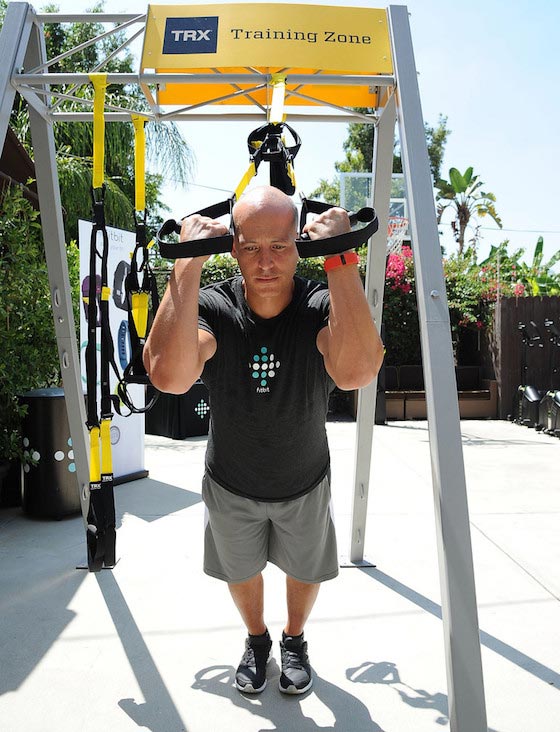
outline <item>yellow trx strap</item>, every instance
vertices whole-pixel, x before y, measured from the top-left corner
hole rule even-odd
[[[113,472],[112,459],[111,435],[110,431],[112,418],[107,419],[102,419],[100,425],[101,453],[101,474],[104,476],[112,476]]]
[[[256,175],[257,168],[254,162],[251,162],[247,170],[241,179],[238,185],[235,190],[235,198],[238,199],[240,197],[252,178]]]
[[[276,73],[271,75],[272,98],[268,118],[268,125],[282,125],[286,118],[284,107],[286,91],[286,76],[280,73]],[[251,161],[246,172],[241,179],[235,191],[235,199],[239,198],[251,180],[256,175],[260,157],[257,163]],[[287,173],[295,189],[295,175],[291,163],[286,164]],[[262,144],[262,140],[252,140],[251,145],[256,152]]]
[[[146,118],[139,115],[131,115],[131,117],[135,132],[135,211],[144,211],[146,207],[145,196],[145,126]]]
[[[92,427],[89,434],[90,438],[90,486],[100,487],[101,479],[100,443],[100,431],[99,427]]]
[[[106,89],[107,89],[107,74],[93,73],[88,76],[93,85],[94,89],[93,128],[93,189],[101,188],[104,182],[105,134],[105,120],[104,116]]]
[[[272,99],[269,114],[269,123],[274,124],[279,124],[285,121],[286,115],[284,112],[284,107],[286,88],[286,78],[283,74],[272,74],[271,84],[272,88]]]
[[[146,206],[145,195],[145,128],[146,118],[139,115],[131,115],[131,117],[135,132],[135,207],[136,211],[145,211]],[[139,291],[131,293],[131,312],[138,337],[142,339],[146,338],[147,327],[148,323],[148,315],[150,292]]]

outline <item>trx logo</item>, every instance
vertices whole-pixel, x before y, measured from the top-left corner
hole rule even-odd
[[[174,18],[167,18],[164,37],[163,54],[188,54],[215,53],[217,49],[218,16],[208,16],[206,17]]]
[[[176,30],[170,31],[174,41],[200,41],[204,40],[208,41],[212,40],[209,37],[210,29],[204,30],[197,29],[199,30]]]

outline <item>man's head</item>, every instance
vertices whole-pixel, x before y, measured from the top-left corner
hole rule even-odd
[[[293,287],[293,279],[298,259],[296,244],[298,213],[293,201],[285,194],[274,187],[265,186],[251,189],[245,193],[235,205],[233,211],[233,218],[235,234],[232,254],[237,260],[245,282],[246,295],[251,307],[256,306],[264,298],[274,311],[274,302],[284,307],[291,298]]]

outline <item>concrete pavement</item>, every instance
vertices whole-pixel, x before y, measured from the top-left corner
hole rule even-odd
[[[272,565],[265,572],[267,621],[275,642],[267,689],[255,698],[242,696],[233,686],[233,673],[243,650],[244,630],[225,586],[201,572],[203,513],[199,492],[206,438],[179,441],[146,436],[146,465],[151,477],[116,488],[119,562],[114,570],[92,575],[74,568],[86,555],[81,516],[57,522],[28,519],[17,509],[0,510],[0,732],[127,732],[144,728],[153,732],[319,732],[432,732],[449,729],[427,422],[395,422],[375,428],[365,553],[376,569],[341,569],[340,576],[323,587],[306,632],[316,679],[312,690],[301,697],[285,697],[278,692],[278,641],[284,621],[283,575]],[[560,440],[502,421],[461,422],[468,489],[489,729],[495,732],[558,732],[560,728]],[[341,554],[348,551],[355,434],[355,423],[333,421],[328,426],[333,468],[333,496]]]

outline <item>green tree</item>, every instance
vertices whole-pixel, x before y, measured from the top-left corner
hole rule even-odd
[[[91,199],[93,132],[93,123],[75,122],[58,122],[54,127],[55,142],[66,236],[67,240],[77,239],[77,219],[89,219],[91,215]],[[107,222],[121,228],[131,228],[134,203],[134,133],[132,123],[107,123],[105,138],[105,170],[108,193],[106,200]],[[146,145],[148,161],[157,167],[158,173],[146,173],[146,204],[154,227],[160,220],[159,211],[167,209],[159,199],[163,176],[169,175],[182,183],[186,182],[191,162],[190,150],[175,124],[150,122],[146,125]],[[102,63],[113,54],[124,41],[124,33],[117,32],[57,61],[50,69],[56,72],[92,72],[101,65],[103,71],[128,73],[133,70],[133,58],[127,49],[122,50],[107,62]],[[106,28],[98,23],[82,23],[64,24],[46,24],[45,38],[48,59],[53,59],[99,36]],[[107,102],[123,108],[148,111],[145,100],[137,87],[108,86]],[[11,123],[18,137],[31,153],[27,104],[18,94],[11,117]],[[54,85],[53,91],[70,93],[76,97],[92,99],[94,89],[89,85],[76,88],[66,88]],[[80,103],[66,100],[59,103],[58,109],[68,111],[78,108]],[[0,22],[2,24],[7,4],[6,0],[0,0]],[[103,3],[97,3],[88,13],[103,12]],[[44,12],[57,12],[57,5],[47,5]]]
[[[480,189],[484,184],[478,175],[473,175],[473,168],[469,167],[462,175],[457,168],[450,168],[449,173],[449,181],[440,178],[436,181],[437,221],[441,223],[443,215],[448,208],[452,210],[453,217],[451,223],[454,238],[458,246],[459,256],[463,253],[467,229],[473,219],[489,215],[501,229],[502,224],[495,207],[496,196],[490,192],[485,192]],[[472,244],[475,249],[479,236],[478,225],[473,232]]]
[[[0,460],[21,457],[22,449],[19,428],[25,410],[18,402],[17,395],[31,389],[60,384],[60,371],[52,316],[51,297],[39,215],[25,198],[20,187],[13,186],[4,189],[1,202],[2,216],[0,220],[0,342]],[[79,323],[79,252],[74,243],[67,247],[68,264],[73,290],[74,315]]]
[[[539,236],[536,243],[531,262],[527,263],[523,259],[526,250],[521,248],[509,254],[507,240],[496,246],[492,246],[487,258],[479,264],[485,277],[490,272],[502,295],[529,296],[554,296],[560,294],[560,274],[554,271],[553,267],[560,261],[560,249],[547,261],[543,263],[543,252],[544,242],[543,237]]]
[[[357,123],[351,123],[348,128],[348,136],[343,145],[346,155],[344,160],[335,163],[336,172],[371,172],[373,159],[374,125]],[[431,172],[435,182],[440,178],[440,171],[447,139],[451,132],[447,126],[447,117],[440,114],[436,126],[431,126],[425,123],[425,131]],[[339,178],[335,178],[330,181],[321,179],[317,188],[309,196],[314,197],[319,197],[330,203],[337,204],[340,200]],[[395,140],[393,159],[393,173],[403,173],[399,142]],[[361,112],[371,113],[372,110],[362,109]]]

